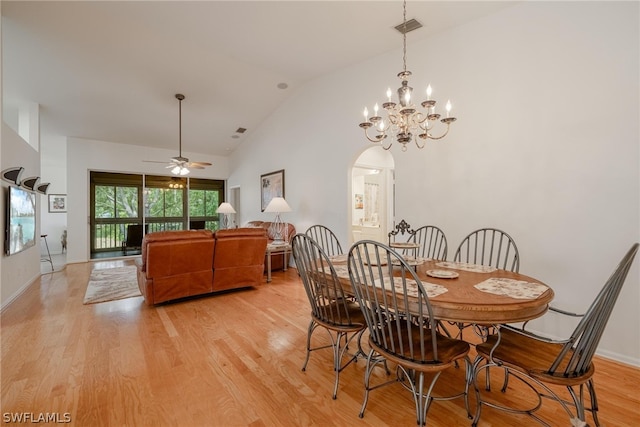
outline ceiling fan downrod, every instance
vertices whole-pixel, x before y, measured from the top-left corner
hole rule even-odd
[[[182,135],[181,126],[181,121],[182,123],[181,116],[181,106],[182,102],[185,98],[186,97],[182,94],[176,94],[175,96],[179,101],[179,155],[177,159],[180,161],[184,161],[184,162],[188,161],[187,159],[182,157],[181,148],[181,133]]]

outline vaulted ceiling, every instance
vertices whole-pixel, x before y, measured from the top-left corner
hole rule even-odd
[[[34,103],[40,104],[41,133],[172,149],[178,146],[178,102],[174,95],[179,92],[187,96],[182,105],[182,150],[215,155],[227,155],[299,87],[319,76],[401,47],[402,39],[394,27],[402,22],[402,1],[111,1],[2,1],[2,66],[4,115],[8,122],[16,118],[19,105]],[[422,1],[407,3],[407,17],[419,20],[424,27],[408,34],[408,40],[418,40],[511,6],[514,2],[462,1]],[[235,133],[239,127],[248,129],[244,134]]]

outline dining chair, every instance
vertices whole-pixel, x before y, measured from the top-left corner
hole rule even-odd
[[[394,228],[392,231],[388,233],[388,241],[390,246],[392,242],[397,240],[399,234],[403,240],[401,242],[411,241],[415,234],[415,232],[407,222],[403,218]]]
[[[473,426],[477,425],[480,417],[482,404],[516,413],[516,410],[481,400],[477,383],[477,373],[483,369],[489,372],[491,368],[499,367],[505,370],[505,376],[518,378],[536,392],[538,397],[535,403],[529,408],[519,411],[529,415],[542,424],[547,424],[533,413],[542,406],[542,398],[552,399],[558,402],[569,416],[572,426],[586,426],[585,411],[591,411],[596,426],[600,425],[597,417],[598,405],[593,381],[594,367],[592,359],[639,246],[636,242],[628,251],[585,313],[580,315],[556,309],[552,311],[562,314],[581,318],[572,334],[564,340],[547,338],[530,332],[523,327],[503,325],[483,343],[476,346],[477,356],[474,362],[474,385],[478,401]],[[565,386],[574,402],[566,401],[548,386]],[[584,405],[584,390],[585,386],[590,396],[590,406]],[[502,392],[508,392],[508,386],[506,380],[502,388]],[[575,416],[568,407],[575,407]],[[491,391],[488,380],[485,389]]]
[[[468,393],[471,377],[471,363],[468,355],[470,348],[468,343],[442,335],[438,330],[427,293],[445,289],[436,284],[434,289],[425,287],[418,277],[413,267],[406,262],[402,255],[382,243],[366,240],[354,244],[348,252],[348,269],[352,287],[364,315],[369,333],[369,349],[365,371],[365,396],[359,417],[363,418],[370,392],[386,385],[400,383],[413,394],[418,425],[425,425],[429,407],[433,400],[449,400],[463,396],[469,417]],[[465,378],[463,391],[450,396],[436,396],[432,391],[442,372],[451,367],[460,359],[465,359]],[[395,378],[372,384],[372,371],[376,365],[387,361],[397,364]]]
[[[463,262],[495,267],[499,269],[515,272],[519,272],[520,260],[519,253],[515,242],[511,236],[505,232],[501,230],[493,228],[481,228],[470,233],[462,240],[457,249],[454,256],[454,261]]]
[[[456,250],[453,260],[456,262],[463,262],[493,267],[514,272],[519,272],[520,260],[518,249],[512,237],[504,231],[494,228],[482,228],[469,233],[461,242]],[[458,337],[462,338],[463,330],[469,327],[475,327],[475,325],[461,322],[448,322],[458,327]],[[482,327],[483,332],[477,332],[481,336],[486,336],[486,327]]]
[[[428,258],[445,261],[447,257],[447,240],[443,231],[438,227],[430,225],[426,225],[415,230],[412,240],[421,246],[416,251],[416,257]]]
[[[148,233],[148,224],[146,224],[143,232],[143,224],[128,224],[126,232],[125,240],[122,241],[122,250],[124,255],[127,255],[127,249],[135,249],[140,250],[142,246],[142,242],[144,234]]]
[[[306,231],[305,234],[314,239],[329,257],[343,254],[342,248],[338,239],[331,229],[323,225],[318,224],[309,227]]]
[[[292,238],[292,249],[294,260],[306,292],[311,308],[311,320],[308,327],[307,340],[307,355],[301,370],[305,371],[312,351],[329,348],[333,349],[333,369],[335,373],[335,380],[332,398],[337,399],[340,372],[359,356],[364,354],[360,347],[360,338],[366,327],[362,311],[358,305],[345,296],[334,267],[330,261],[328,256],[316,241],[305,234],[299,233]],[[328,332],[331,344],[312,347],[312,335],[319,326]],[[353,354],[348,354],[349,346],[355,340],[358,350]],[[348,360],[343,363],[344,356],[348,356]]]

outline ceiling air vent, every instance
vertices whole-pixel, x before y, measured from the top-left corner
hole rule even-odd
[[[422,27],[422,24],[415,19],[411,19],[406,22],[406,31],[405,30],[405,24],[403,23],[400,24],[394,27],[397,31],[403,34],[407,33]]]
[[[236,131],[236,133],[240,133],[241,134],[245,132],[246,132],[247,129],[245,128],[239,127]]]

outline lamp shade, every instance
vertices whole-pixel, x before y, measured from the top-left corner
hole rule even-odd
[[[290,207],[284,198],[280,197],[274,197],[269,203],[263,212],[274,212],[278,213],[285,212],[290,212],[292,211]]]
[[[223,203],[222,202],[218,208],[217,207],[216,213],[231,214],[237,213],[236,212],[230,203],[224,202]]]

